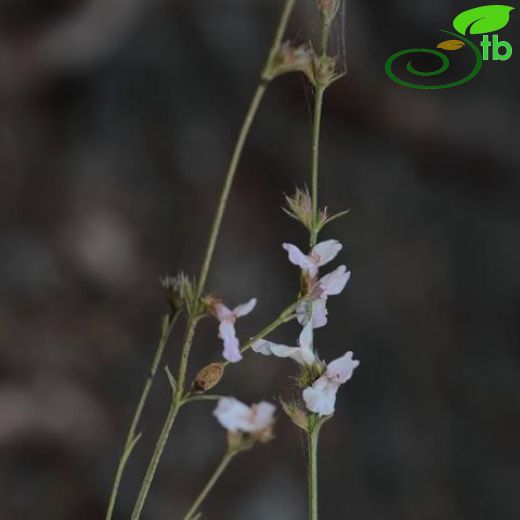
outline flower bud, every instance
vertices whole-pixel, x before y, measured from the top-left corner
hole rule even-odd
[[[304,191],[298,188],[293,196],[286,196],[287,208],[282,208],[288,215],[301,223],[311,232],[313,228],[313,222],[312,203],[308,188],[305,187]]]
[[[193,382],[192,387],[193,392],[200,393],[206,392],[216,386],[221,379],[224,373],[224,363],[211,363],[200,370],[197,374]]]
[[[318,86],[327,87],[342,75],[336,69],[336,58],[328,55],[316,56],[313,61],[312,74],[310,80],[314,86]]]
[[[186,305],[190,309],[195,300],[195,284],[188,276],[181,272],[175,276],[167,275],[160,279],[161,284],[166,293],[167,299],[173,311],[177,311]]]

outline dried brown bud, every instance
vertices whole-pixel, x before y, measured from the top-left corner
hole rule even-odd
[[[224,373],[224,363],[211,363],[200,370],[196,376],[192,385],[192,391],[198,393],[202,393],[207,391],[211,389],[217,385],[221,379]]]
[[[215,317],[217,317],[217,305],[222,304],[222,300],[215,296],[210,294],[210,295],[205,296],[202,298],[202,302],[207,312],[211,315]]]
[[[267,427],[262,430],[257,431],[250,434],[251,438],[261,443],[266,443],[270,441],[274,438],[273,431],[273,426],[271,423],[271,425]]]
[[[304,410],[298,406],[296,402],[287,403],[280,401],[284,411],[288,416],[294,424],[305,431],[307,431],[309,426],[308,413]]]
[[[342,75],[336,70],[337,58],[330,56],[324,55],[322,56],[316,56],[313,61],[312,73],[312,77],[310,77],[311,82],[316,86],[327,87]]]
[[[334,19],[338,12],[342,0],[316,0],[317,7],[325,21],[330,24],[330,22]]]
[[[291,42],[287,41],[282,43],[272,63],[271,63],[267,74],[270,79],[283,74],[294,72],[302,72],[308,75],[312,72],[312,61],[314,53],[307,45],[294,46]]]

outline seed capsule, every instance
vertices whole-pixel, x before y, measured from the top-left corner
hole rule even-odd
[[[211,389],[217,385],[222,377],[224,372],[224,367],[223,363],[211,363],[200,370],[196,376],[192,386],[193,391],[198,393],[202,393],[207,391]]]

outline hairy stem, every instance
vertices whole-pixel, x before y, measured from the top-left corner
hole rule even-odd
[[[313,229],[310,235],[310,244],[312,248],[317,242],[319,216],[318,215],[318,189],[319,167],[319,151],[321,124],[324,93],[326,88],[326,87],[318,85],[315,90],[314,110],[313,115],[312,144],[311,195],[312,199]]]
[[[308,514],[309,520],[318,520],[318,444],[321,425],[319,422],[311,426],[307,434],[308,448],[308,501],[309,499]]]
[[[145,405],[155,377],[157,370],[162,359],[165,347],[171,335],[174,326],[181,311],[178,311],[172,315],[165,315],[162,321],[161,334],[148,376],[142,390],[141,395],[134,413],[121,456],[118,465],[114,479],[108,506],[106,511],[105,520],[110,520],[113,514],[120,484],[129,458],[140,437],[136,432]]]
[[[189,510],[183,518],[183,520],[193,520],[198,510],[222,474],[238,452],[234,451],[228,450],[204,487],[191,506]]]

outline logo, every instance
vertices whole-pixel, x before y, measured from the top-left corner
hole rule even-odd
[[[486,5],[467,10],[457,15],[453,21],[453,26],[456,32],[442,30],[440,31],[452,37],[437,44],[436,49],[422,48],[412,48],[396,52],[389,57],[385,64],[385,71],[388,77],[396,83],[402,86],[417,89],[445,89],[463,85],[478,75],[484,62],[491,61],[508,61],[512,55],[512,47],[509,42],[500,40],[497,34],[491,34],[505,27],[509,21],[510,13],[515,7],[503,5]],[[441,75],[450,68],[450,61],[446,52],[451,53],[460,50],[470,51],[470,55],[474,61],[473,67],[469,73],[461,79],[455,80],[440,84],[423,84],[399,78],[394,71],[394,65],[396,61],[404,56],[421,54],[432,56],[440,60],[440,64],[436,69],[429,71],[420,70],[415,67],[410,59],[406,64],[406,71],[411,75],[421,78],[432,78]],[[478,46],[470,39],[469,35],[482,35]]]

